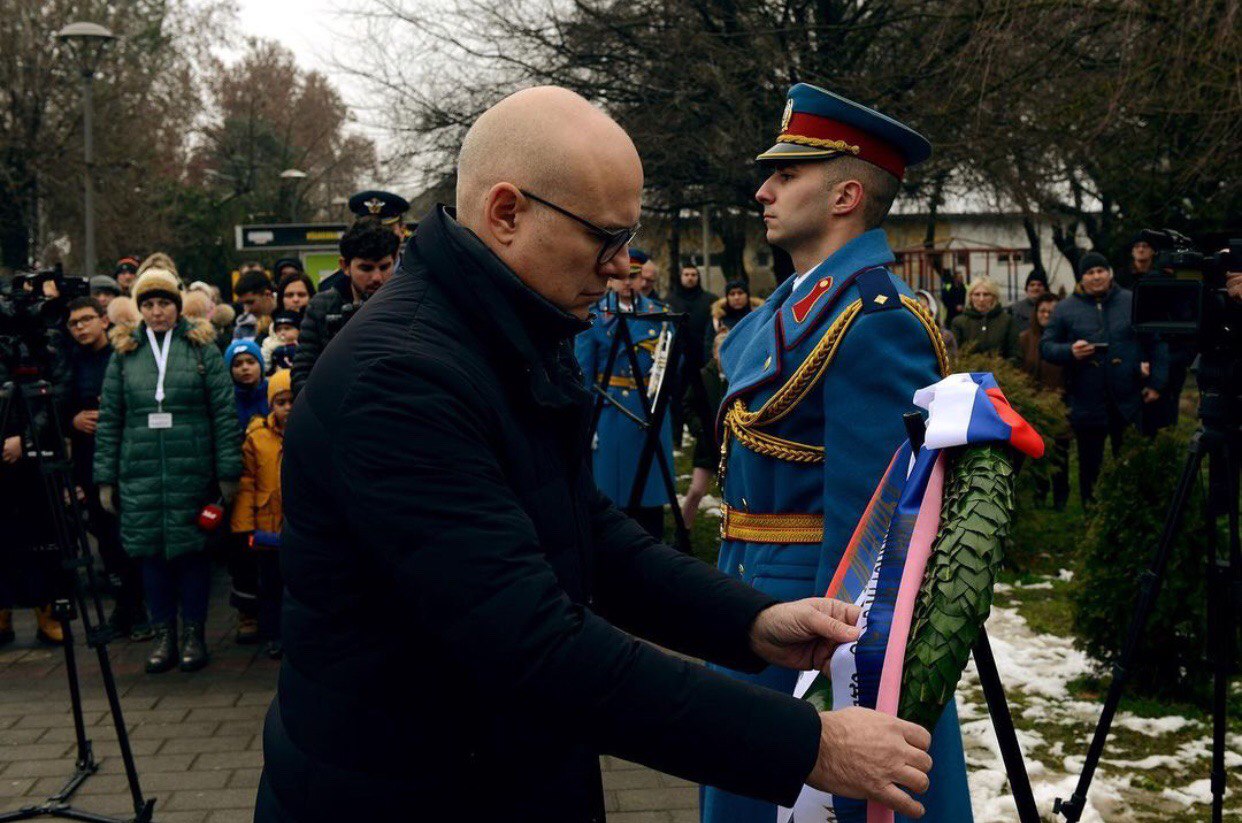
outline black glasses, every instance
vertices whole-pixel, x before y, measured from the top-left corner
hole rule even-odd
[[[609,262],[634,239],[641,225],[637,223],[631,227],[616,229],[605,229],[566,209],[523,189],[518,189],[524,196],[561,214],[572,219],[585,227],[594,235],[602,241],[602,246],[597,258],[596,265],[601,266]]]

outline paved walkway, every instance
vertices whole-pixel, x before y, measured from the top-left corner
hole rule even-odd
[[[161,823],[239,823],[252,820],[254,798],[262,763],[261,721],[273,696],[278,663],[269,660],[254,646],[240,647],[233,644],[233,615],[217,597],[208,624],[213,663],[201,672],[149,676],[142,671],[148,644],[119,641],[109,647],[144,794],[157,799],[155,820]],[[33,615],[28,611],[15,613],[18,641],[0,652],[0,812],[37,804],[60,789],[72,771],[76,754],[63,651],[35,644]],[[697,789],[692,784],[613,758],[603,758],[608,823],[691,823],[698,820]],[[79,661],[88,734],[102,768],[78,791],[73,803],[84,810],[129,817],[133,811],[94,653],[80,646]],[[218,576],[215,591],[224,593],[227,581]]]

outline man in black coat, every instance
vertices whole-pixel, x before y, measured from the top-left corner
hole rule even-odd
[[[626,247],[638,218],[643,176],[636,152],[622,129],[579,96],[553,87],[521,91],[486,112],[466,136],[458,163],[458,216],[440,206],[421,223],[398,272],[331,343],[296,403],[285,438],[283,547],[285,659],[264,732],[265,763],[256,821],[427,820],[575,823],[604,819],[598,755],[609,753],[691,779],[777,802],[792,803],[804,782],[851,796],[876,798],[914,815],[922,808],[898,787],[926,790],[929,735],[914,725],[864,709],[820,714],[806,702],[724,677],[635,639],[631,632],[686,654],[753,671],[770,662],[798,669],[826,666],[835,645],[855,639],[857,608],[820,598],[782,604],[651,538],[597,490],[590,475],[587,437],[591,406],[569,344],[612,277],[628,266]]]

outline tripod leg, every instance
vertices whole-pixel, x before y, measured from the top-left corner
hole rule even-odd
[[[68,601],[59,600],[53,605],[64,631],[64,652],[77,747],[77,756],[74,774],[59,792],[49,798],[49,801],[64,801],[72,796],[89,775],[94,774],[99,768],[94,758],[91,741],[87,738],[82,707],[79,679],[71,622],[73,611]]]
[[[1086,797],[1100,759],[1129,674],[1128,670],[1138,650],[1138,645],[1156,600],[1191,491],[1198,476],[1208,445],[1201,430],[1193,438],[1164,524],[1159,542],[1151,563],[1140,579],[1140,592],[1121,654],[1112,671],[1113,677],[1101,714],[1084,762],[1083,772],[1069,801],[1055,800],[1054,812],[1063,815],[1069,823],[1077,823],[1085,809]]]
[[[1208,614],[1209,652],[1213,669],[1213,743],[1210,782],[1212,797],[1212,820],[1217,823],[1223,820],[1224,799],[1227,789],[1227,775],[1225,763],[1229,682],[1233,671],[1237,627],[1235,621],[1238,592],[1234,589],[1239,559],[1238,536],[1238,475],[1230,443],[1214,453],[1209,463],[1209,489],[1205,524],[1208,562]],[[1228,543],[1221,552],[1218,536],[1218,518],[1224,514],[1228,528]]]
[[[1039,823],[1040,819],[1023,756],[986,630],[981,628],[979,636],[972,650],[981,684],[993,723],[1021,823]]]

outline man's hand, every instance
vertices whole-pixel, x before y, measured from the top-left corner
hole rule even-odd
[[[114,486],[105,484],[98,487],[99,498],[101,508],[110,515],[117,515],[117,510],[115,498],[115,490]]]
[[[902,788],[920,794],[928,789],[932,760],[927,751],[931,742],[931,735],[920,726],[868,709],[854,707],[821,714],[821,742],[816,764],[805,782],[815,788],[850,798],[874,800],[905,816],[917,818],[924,814],[924,807],[908,795]]]
[[[1150,362],[1140,362],[1140,373],[1143,378],[1149,378],[1151,374],[1151,367]]]
[[[77,413],[72,420],[72,424],[75,429],[83,433],[93,435],[97,429],[99,414],[98,410],[84,410]]]
[[[1226,280],[1226,290],[1229,297],[1235,301],[1242,302],[1242,273],[1234,272],[1228,272]]]
[[[1154,402],[1160,398],[1160,394],[1157,390],[1150,388],[1143,388],[1141,393],[1143,403],[1150,403]]]
[[[767,662],[799,671],[814,669],[825,671],[833,653],[840,644],[855,641],[859,636],[859,630],[854,626],[861,610],[856,606],[834,599],[816,597],[771,606],[760,613],[751,628],[750,643],[752,651]]]
[[[16,463],[20,458],[22,454],[22,446],[21,437],[15,435],[5,439],[3,443],[2,459],[4,463],[9,464]]]
[[[1072,344],[1071,351],[1073,356],[1079,360],[1083,360],[1092,356],[1095,352],[1095,346],[1087,341],[1081,339]]]

